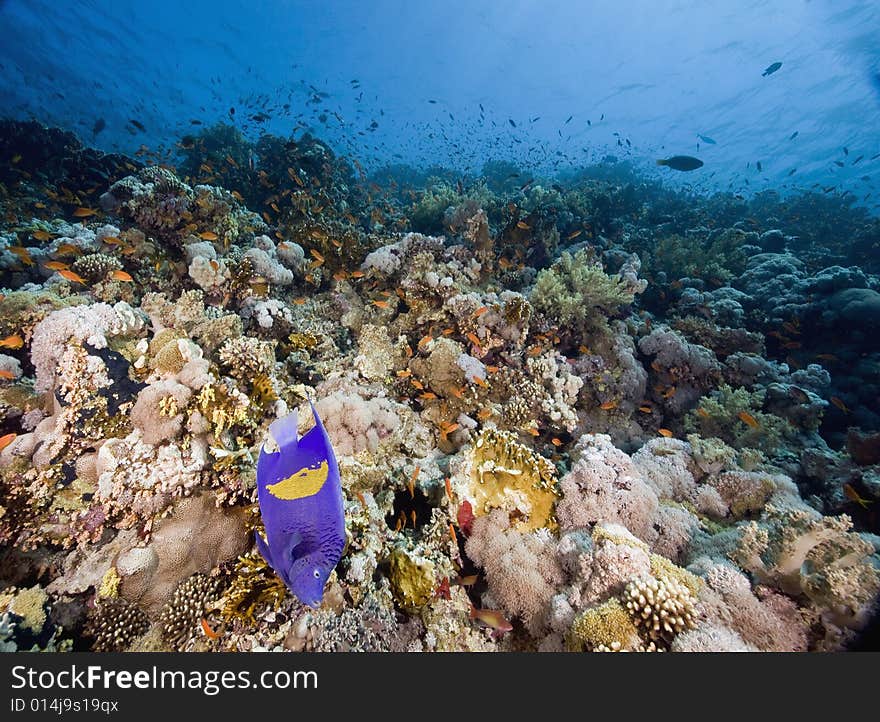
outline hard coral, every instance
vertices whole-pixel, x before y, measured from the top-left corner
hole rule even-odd
[[[461,499],[469,501],[478,517],[486,514],[496,508],[516,516],[515,528],[529,531],[556,525],[554,510],[558,494],[555,468],[550,461],[517,441],[514,433],[484,428],[470,449],[466,451],[452,479],[453,486]]]

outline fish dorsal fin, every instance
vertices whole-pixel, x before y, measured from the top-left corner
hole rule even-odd
[[[297,411],[295,408],[291,413],[273,422],[269,428],[269,438],[264,445],[264,451],[267,453],[277,453],[281,450],[297,444],[298,438],[298,420]]]

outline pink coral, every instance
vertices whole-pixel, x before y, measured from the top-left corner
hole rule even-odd
[[[496,510],[490,514],[476,519],[466,545],[467,555],[484,570],[493,602],[499,605],[509,614],[519,616],[530,630],[536,632],[544,625],[549,609],[549,604],[557,586],[563,582],[563,574],[556,557],[556,543],[546,530],[524,533],[510,529],[506,511]]]

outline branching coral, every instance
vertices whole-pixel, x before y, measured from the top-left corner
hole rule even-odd
[[[644,576],[631,580],[625,587],[622,599],[625,606],[643,636],[658,644],[668,645],[674,636],[686,630],[693,628],[695,616],[695,600],[686,586],[672,579]]]
[[[551,268],[542,270],[539,274],[529,300],[535,308],[548,316],[562,329],[574,334],[581,342],[587,341],[591,335],[607,333],[607,319],[616,315],[621,307],[632,303],[636,290],[619,276],[610,276],[604,273],[601,267],[587,252],[582,250],[573,255],[564,251],[561,257]]]
[[[195,632],[199,620],[205,616],[207,608],[215,603],[219,597],[218,580],[202,574],[194,574],[179,584],[160,613],[159,621],[162,626],[163,636],[172,648],[181,650]]]
[[[148,617],[139,607],[122,599],[107,599],[99,602],[90,615],[85,634],[93,639],[92,650],[96,652],[114,652],[125,651],[136,638],[146,633],[150,625]]]

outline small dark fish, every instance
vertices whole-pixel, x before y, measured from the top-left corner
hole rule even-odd
[[[838,161],[834,161],[835,165],[836,165],[839,167],[844,167],[844,163],[842,161],[836,160]]]
[[[564,123],[565,124],[567,124],[572,120],[573,116],[570,115],[566,120]]]
[[[235,113],[235,108],[230,106],[229,113],[230,118],[234,117]]]
[[[716,141],[713,139],[707,136],[701,135],[703,134],[698,134],[698,137],[703,141],[708,144],[715,145]]]
[[[775,62],[768,66],[762,74],[762,76],[768,76],[774,73],[779,70],[782,66],[782,62]]]
[[[197,119],[191,119],[190,122],[191,125],[202,125],[202,121]]]
[[[95,123],[92,130],[94,138],[106,127],[106,121],[102,118],[98,118]]]
[[[433,99],[429,99],[427,102],[432,104],[436,104],[437,102],[437,101]]]
[[[762,172],[762,165],[760,161],[757,161],[756,163],[756,167],[758,171],[758,172]]]
[[[849,154],[849,151],[847,147],[843,147],[844,154],[847,155]]]
[[[529,180],[520,187],[519,191],[524,191],[531,186],[534,182],[534,178]]]
[[[508,119],[509,124],[513,127],[515,128],[517,127],[515,122],[511,119]]]
[[[586,125],[591,126],[591,122],[588,118],[587,123],[588,124]]]
[[[792,168],[787,175],[789,176],[789,177],[795,173],[797,169],[796,168]]]
[[[859,155],[852,163],[852,165],[855,165],[861,161],[864,157],[863,155]]]
[[[134,119],[130,119],[129,123],[142,132],[145,132],[146,130],[143,124],[142,124],[138,121]]]
[[[794,139],[798,136],[799,132],[800,131],[795,131],[790,135],[789,140],[793,140]]]
[[[700,160],[691,156],[678,155],[665,159],[659,159],[656,161],[657,165],[669,167],[674,170],[683,171],[689,171],[696,170],[705,164]]]
[[[869,160],[874,160],[878,158],[880,158],[880,153],[878,153],[870,158]]]

